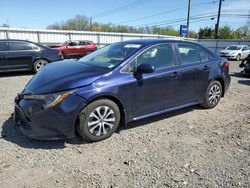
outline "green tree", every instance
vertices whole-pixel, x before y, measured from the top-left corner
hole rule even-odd
[[[89,19],[85,16],[79,15],[74,16],[76,17],[66,20],[68,21],[58,23],[58,22],[55,23],[48,26],[47,29],[54,29],[59,30],[57,29],[66,30],[79,30],[77,31],[85,30],[89,30],[90,28]]]
[[[213,29],[210,27],[206,27],[204,28],[200,28],[198,34],[200,39],[212,39],[214,35],[214,29]]]

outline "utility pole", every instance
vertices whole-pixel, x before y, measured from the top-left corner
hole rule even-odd
[[[187,36],[188,38],[189,34],[189,26],[190,12],[191,0],[188,0],[188,9],[187,22],[187,34],[188,32]]]
[[[215,39],[219,38],[218,37],[219,26],[220,20],[221,10],[222,0],[219,0],[219,5],[217,18],[217,22],[215,26]]]

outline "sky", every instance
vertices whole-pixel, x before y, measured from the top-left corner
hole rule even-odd
[[[35,0],[0,0],[0,25],[7,22],[11,27],[20,28],[45,29],[50,24],[66,20],[73,17],[78,14],[93,18],[93,22],[108,23],[129,25],[136,27],[171,26],[178,29],[180,24],[186,24],[187,10],[188,0],[104,0]],[[191,0],[190,25],[190,30],[198,31],[200,27],[214,27],[217,17],[216,17],[218,10],[218,0]],[[249,0],[224,0],[222,3],[222,13],[220,26],[229,25],[234,29],[246,24],[247,20],[246,16],[242,17],[242,15],[250,15],[250,4]],[[240,14],[240,16],[234,14]]]

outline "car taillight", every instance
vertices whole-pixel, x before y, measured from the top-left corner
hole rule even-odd
[[[229,68],[230,66],[230,62],[228,60],[225,64],[225,67]]]
[[[61,50],[58,50],[58,56],[62,56],[62,54]]]

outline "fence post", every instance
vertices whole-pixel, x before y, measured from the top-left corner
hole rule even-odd
[[[218,42],[219,42],[217,38],[216,41],[215,52],[217,52],[218,46]]]
[[[71,33],[70,32],[68,33],[69,39],[70,41],[71,39]]]
[[[120,35],[120,40],[123,41],[123,34]]]
[[[9,34],[7,29],[6,32],[6,39],[9,39]]]
[[[40,42],[40,34],[38,30],[37,32],[37,40],[39,44]]]
[[[100,33],[98,31],[97,36],[97,44],[100,49]]]

